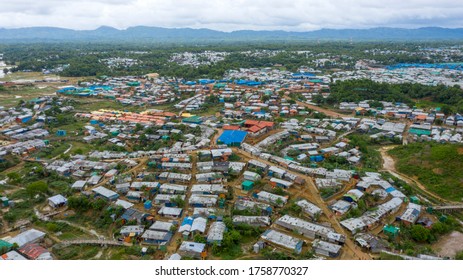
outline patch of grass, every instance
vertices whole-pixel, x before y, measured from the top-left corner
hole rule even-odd
[[[20,163],[20,158],[16,156],[10,155],[9,155],[5,157],[0,161],[0,172],[2,172]]]
[[[141,254],[141,247],[139,246],[133,246],[129,247],[120,247],[116,248],[114,252],[108,257],[112,260],[122,260],[135,259],[139,259],[142,257]]]
[[[400,146],[388,152],[397,160],[396,166],[399,171],[412,177],[415,177],[431,191],[443,198],[455,201],[461,201],[463,198],[463,174],[462,170],[463,166],[463,145],[431,143],[413,143],[406,146]]]
[[[126,111],[124,110],[134,111],[133,109],[137,107],[128,106],[124,106],[121,104],[115,101],[106,99],[95,98],[81,97],[77,97],[65,96],[72,99],[78,102],[78,104],[74,107],[78,111],[82,111],[86,112],[95,111],[101,109],[110,109],[115,110]]]
[[[234,246],[228,250],[221,252],[213,252],[213,255],[223,260],[233,260],[239,258],[243,253],[241,247],[242,246]]]
[[[63,233],[57,237],[62,240],[69,240],[86,238],[90,238],[90,236],[78,228],[72,226],[68,224],[62,222],[58,222],[50,221],[46,222],[38,220],[34,224],[38,227],[39,227],[52,234],[54,234],[59,232]]]
[[[71,246],[67,247],[58,249],[54,249],[53,252],[57,257],[58,259],[65,260],[74,260],[79,259],[79,252],[80,252],[85,249],[80,247],[82,246]]]
[[[84,254],[83,254],[81,259],[87,260],[88,259],[94,258],[98,253],[99,249],[98,247],[91,247],[93,248],[89,248],[89,249],[84,251]]]
[[[93,145],[86,143],[74,141],[73,141],[69,143],[72,144],[72,148],[69,153],[73,155],[73,154],[80,153],[84,155],[85,155],[94,150],[95,149],[93,146]]]
[[[54,94],[57,89],[49,86],[41,88],[33,86],[17,86],[15,87],[4,87],[4,90],[0,91],[0,99],[3,106],[8,107],[12,107],[17,106],[20,100],[27,101],[37,97],[45,96]]]
[[[201,116],[215,116],[217,112],[218,113],[223,109],[223,105],[221,104],[217,104],[213,105],[210,105],[197,111],[194,111],[193,114]]]
[[[88,245],[73,245],[62,248],[54,248],[53,250],[53,254],[60,260],[87,260],[95,257],[98,253],[101,248],[99,247],[92,246]],[[109,250],[107,249],[101,249],[104,250]]]
[[[50,159],[48,158],[53,158],[62,154],[70,147],[68,143],[54,142],[50,145],[51,146],[42,149],[33,155],[34,157],[39,158],[45,158]]]
[[[0,79],[1,81],[12,82],[10,81],[21,80],[42,80],[46,78],[56,78],[59,76],[51,75],[45,75],[40,72],[13,72]]]

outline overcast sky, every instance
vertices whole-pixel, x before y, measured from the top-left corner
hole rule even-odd
[[[141,25],[148,26],[206,28],[225,31],[249,29],[256,30],[272,30],[305,31],[323,28],[345,28],[398,27],[414,28],[429,26],[452,27],[463,27],[463,0],[458,0],[0,0],[0,27],[8,28],[38,26],[49,26],[79,29],[94,29],[103,25],[123,29],[128,27]]]

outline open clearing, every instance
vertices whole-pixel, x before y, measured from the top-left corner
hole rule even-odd
[[[450,234],[443,237],[436,243],[432,246],[435,251],[440,255],[444,257],[448,257],[452,258],[455,257],[456,253],[460,251],[463,251],[463,233],[456,231],[455,231],[451,233]]]
[[[1,105],[6,107],[10,107],[15,106],[19,103],[20,100],[28,101],[32,99],[44,96],[55,95],[56,89],[57,88],[49,86],[47,87],[38,88],[34,87],[23,87],[12,89],[14,88],[8,88],[3,91],[0,91],[0,95]]]

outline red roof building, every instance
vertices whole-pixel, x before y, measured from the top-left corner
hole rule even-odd
[[[31,260],[44,259],[49,259],[52,257],[51,256],[50,252],[46,249],[37,244],[29,243],[19,248],[19,252],[26,257]]]
[[[234,125],[224,125],[223,128],[223,130],[240,130],[240,126]]]

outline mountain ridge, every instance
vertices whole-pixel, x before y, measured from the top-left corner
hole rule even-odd
[[[90,41],[95,42],[117,40],[128,41],[136,39],[158,41],[228,41],[251,40],[257,41],[276,40],[405,40],[463,40],[463,28],[424,27],[415,29],[380,27],[365,29],[324,29],[302,32],[277,30],[269,31],[241,30],[226,32],[203,28],[199,29],[187,28],[171,28],[140,26],[136,26],[125,29],[118,29],[108,26],[102,26],[93,30],[77,30],[55,27],[28,27],[8,29],[0,27],[0,40],[8,42],[53,41],[69,42],[76,41]]]

